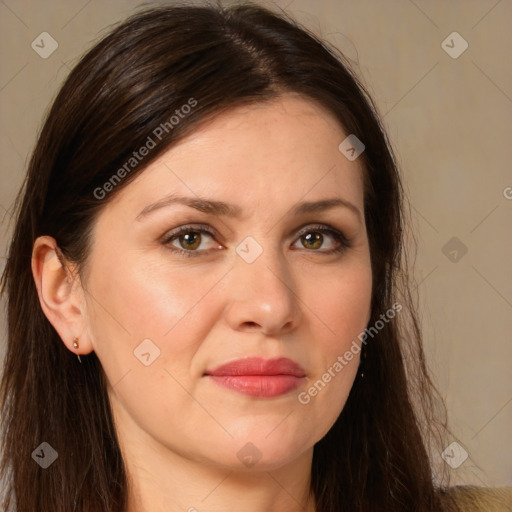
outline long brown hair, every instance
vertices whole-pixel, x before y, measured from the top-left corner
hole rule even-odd
[[[405,230],[403,193],[395,158],[377,114],[376,107],[342,55],[284,14],[279,15],[252,4],[228,7],[196,6],[162,7],[142,11],[121,24],[95,46],[74,67],[51,107],[31,158],[24,186],[18,197],[15,228],[1,285],[8,298],[8,343],[1,388],[3,446],[2,473],[6,488],[5,509],[15,506],[18,512],[124,512],[127,504],[127,477],[114,427],[101,364],[94,353],[83,357],[81,367],[42,312],[31,271],[31,256],[34,240],[42,234],[54,237],[65,259],[77,264],[82,275],[86,268],[93,223],[105,204],[151,162],[206,120],[241,104],[267,101],[291,91],[318,102],[334,114],[347,134],[355,134],[364,144],[365,213],[373,270],[372,325],[398,300],[406,312],[386,324],[365,345],[364,377],[357,376],[343,411],[327,435],[314,446],[312,484],[318,512],[359,511],[442,511],[442,487],[435,482],[428,452],[432,441],[440,440],[445,426],[445,408],[427,373],[417,318],[408,280],[403,237]],[[44,471],[31,459],[31,452],[45,441],[58,452],[58,460]],[[157,143],[148,155],[126,167],[134,152],[150,139]],[[175,126],[168,121],[174,112],[192,100],[197,103]]]

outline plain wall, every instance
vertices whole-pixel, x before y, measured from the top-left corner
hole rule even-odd
[[[512,2],[492,0],[410,0],[323,0],[291,0],[272,3],[286,10],[316,33],[336,44],[351,60],[375,100],[398,157],[410,203],[418,247],[415,267],[428,360],[440,389],[447,402],[451,425],[458,443],[470,454],[465,462],[452,471],[454,483],[473,483],[479,485],[512,485],[512,444],[510,440],[512,421],[512,243],[511,239],[512,211],[512,144],[510,140],[512,112]],[[142,3],[129,0],[58,0],[6,0],[0,3],[0,216],[3,220],[0,235],[1,270],[4,264],[14,197],[20,186],[43,116],[61,83],[79,56],[113,24],[130,14]],[[30,46],[40,33],[47,32],[58,42],[58,49],[44,60]],[[451,53],[461,48],[462,41],[449,35],[456,30],[469,45],[457,59],[449,55],[441,45],[445,39]],[[0,331],[5,346],[5,319],[2,311]]]

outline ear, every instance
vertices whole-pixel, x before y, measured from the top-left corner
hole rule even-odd
[[[91,341],[87,335],[85,309],[86,305],[83,288],[75,265],[71,265],[66,262],[59,249],[54,238],[47,236],[42,236],[37,238],[34,244],[32,254],[32,271],[42,310],[69,350],[77,354],[88,354],[93,350]],[[79,348],[73,348],[73,341],[75,337],[79,338]]]

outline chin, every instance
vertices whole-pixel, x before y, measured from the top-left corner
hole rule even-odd
[[[248,437],[232,442],[235,458],[230,460],[237,470],[252,471],[270,471],[278,469],[294,461],[303,454],[307,445],[303,439],[292,440],[288,435],[284,438],[276,433],[272,433],[266,438],[267,430],[265,434],[259,433],[252,437]]]

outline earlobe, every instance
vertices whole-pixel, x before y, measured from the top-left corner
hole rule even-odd
[[[92,351],[90,340],[80,334],[86,332],[85,313],[85,303],[83,299],[83,291],[78,274],[73,265],[67,264],[61,254],[54,238],[47,236],[42,236],[37,238],[34,243],[32,255],[32,271],[42,310],[50,322],[59,334],[68,349],[77,354],[86,354]],[[78,347],[74,339],[80,337],[80,344]]]

